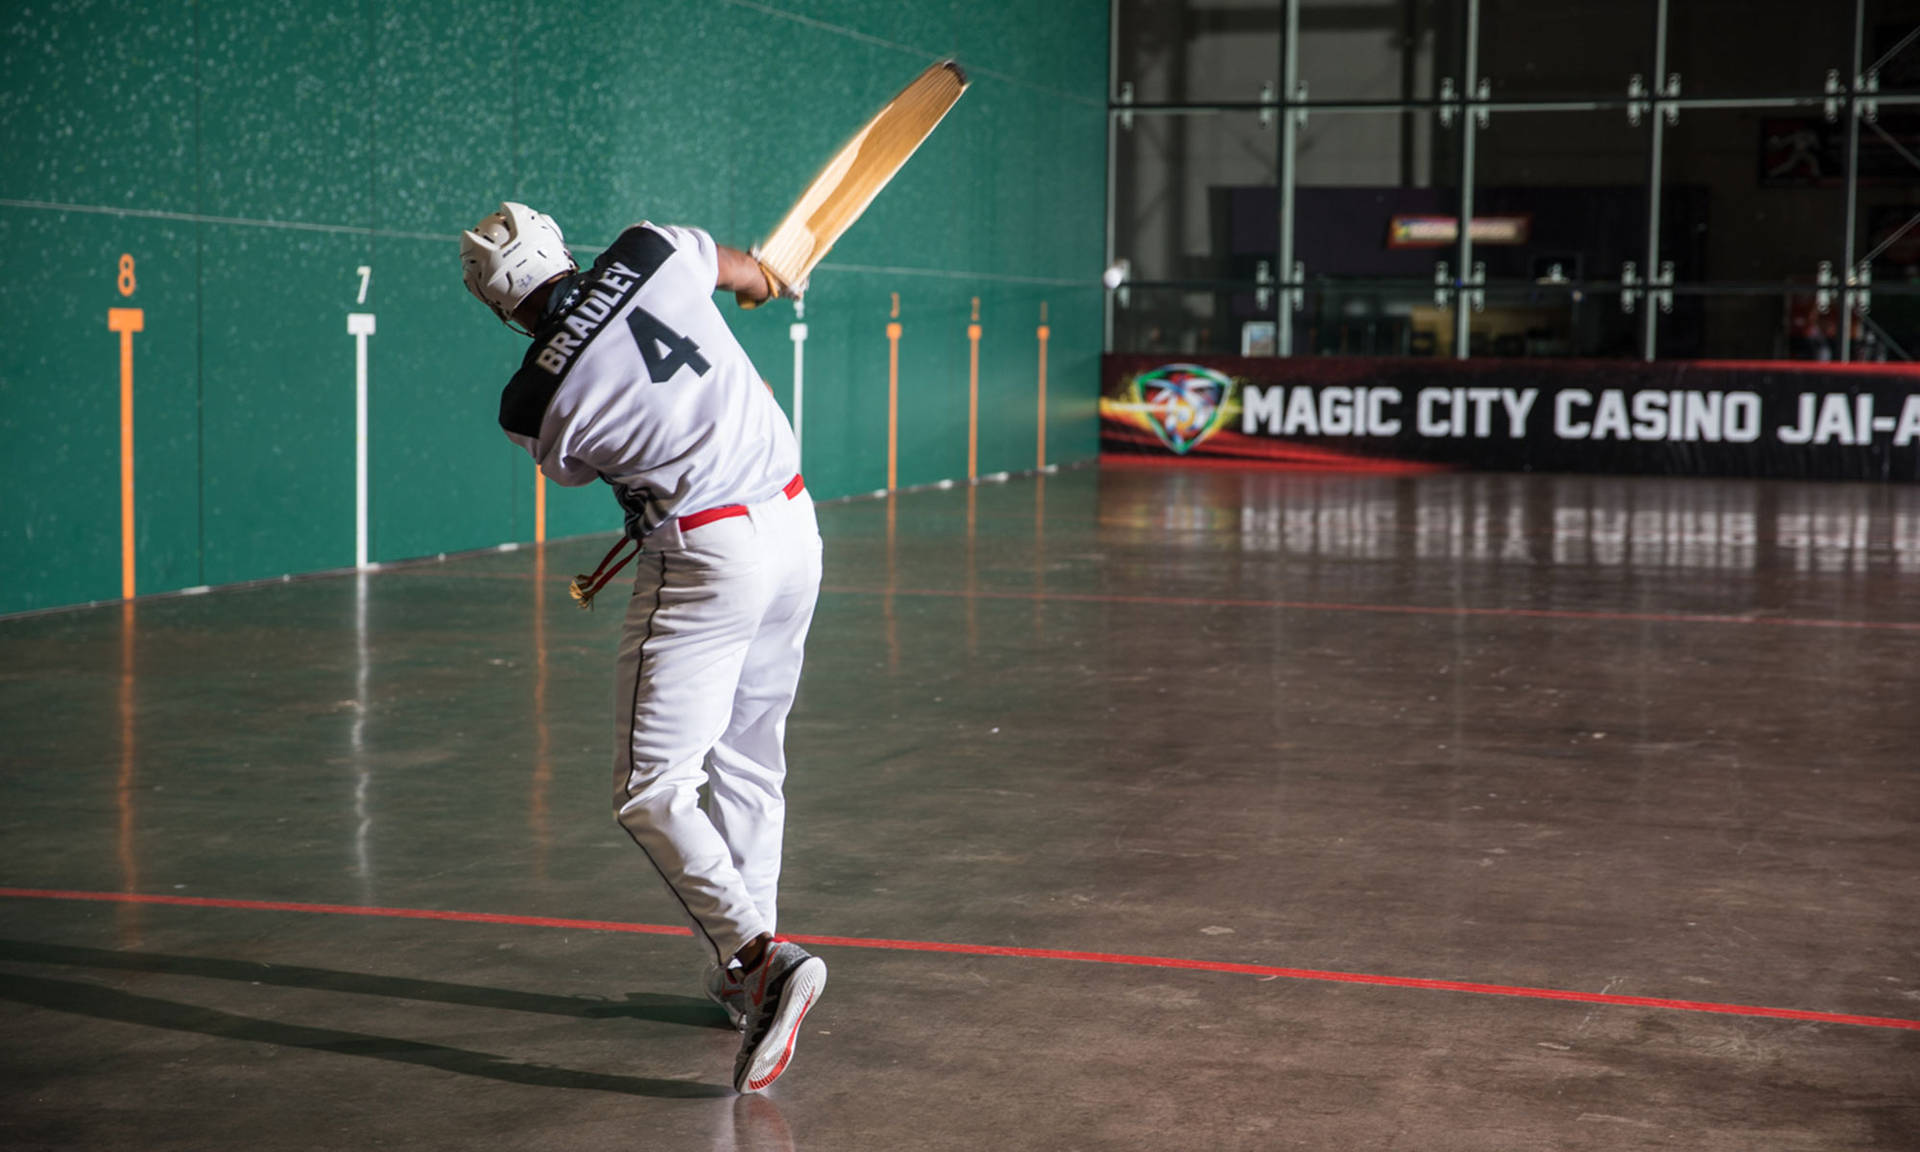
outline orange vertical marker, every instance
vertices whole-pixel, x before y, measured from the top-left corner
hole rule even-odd
[[[1041,304],[1041,322],[1037,329],[1039,357],[1038,362],[1038,392],[1037,447],[1036,468],[1043,471],[1046,465],[1046,422],[1047,358],[1050,329],[1047,323],[1047,304],[1044,300]]]
[[[971,322],[967,330],[970,346],[969,389],[968,476],[970,481],[978,478],[979,370],[980,343],[982,330],[980,323],[979,299],[976,295],[972,300]]]
[[[898,454],[898,402],[899,344],[902,333],[902,325],[898,322],[899,310],[899,294],[891,293],[891,316],[893,320],[887,325],[886,332],[889,342],[888,444],[887,490],[892,491],[898,488],[897,470]]]
[[[124,599],[135,596],[135,576],[133,390],[133,334],[144,330],[144,311],[136,308],[113,308],[108,311],[108,328],[120,335],[120,394],[122,593]]]
[[[536,464],[535,475],[535,543],[544,543],[546,536],[546,509],[547,499],[546,479]]]

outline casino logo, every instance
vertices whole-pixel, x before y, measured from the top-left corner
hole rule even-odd
[[[1173,453],[1184,455],[1216,433],[1227,422],[1235,384],[1230,377],[1207,367],[1185,363],[1166,365],[1135,375],[1129,383],[1127,399],[1111,406],[1132,415],[1136,423],[1151,430]]]

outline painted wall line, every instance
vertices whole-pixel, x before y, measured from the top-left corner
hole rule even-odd
[[[978,272],[952,269],[846,264],[828,261],[820,264],[816,270],[905,276],[1057,287],[1100,289],[1098,278],[1042,277],[1008,273]]]
[[[1920,1031],[1920,1020],[1750,1005],[1573,991],[1556,989],[1117,953],[869,938],[794,934],[783,937],[805,945],[1021,959],[1055,960],[1417,990],[1455,992],[1512,998],[1754,1017],[1877,1028]],[[0,887],[0,898],[149,905],[503,925],[670,936],[690,936],[689,928],[624,922],[472,912],[86,891]]]
[[[266,228],[397,239],[410,239],[449,243],[458,241],[459,235],[386,230],[360,226],[217,216],[161,210],[0,198],[0,207],[106,215],[129,218],[155,219],[179,222]]]
[[[459,233],[433,233],[340,224],[206,215],[195,213],[101,205],[0,198],[0,207],[228,226],[261,228],[452,244],[459,241]],[[819,265],[815,272],[844,272],[1099,290],[1097,277],[1052,277],[936,268],[847,264],[828,261]],[[613,240],[582,239],[580,247],[602,249],[612,244]]]

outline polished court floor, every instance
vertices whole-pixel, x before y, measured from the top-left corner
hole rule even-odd
[[[735,1039],[697,990],[697,955],[656,878],[610,818],[611,664],[620,604],[581,614],[563,590],[610,539],[0,620],[0,1147],[114,1149],[1405,1149],[1908,1150],[1920,1148],[1920,489],[1888,486],[1534,476],[1351,476],[1094,468],[822,507],[829,570],[789,743],[793,764],[782,926],[829,960],[833,977],[787,1076],[762,1098],[728,1090]]]

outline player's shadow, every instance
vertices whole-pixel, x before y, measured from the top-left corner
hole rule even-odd
[[[54,1010],[217,1037],[384,1059],[534,1086],[578,1088],[662,1098],[712,1098],[732,1095],[725,1087],[640,1077],[606,1075],[544,1065],[521,1063],[486,1053],[374,1035],[263,1020],[86,983],[0,973],[0,999]],[[448,983],[212,958],[130,952],[0,939],[0,960],[191,976],[584,1018],[626,1017],[679,1025],[730,1029],[723,1010],[703,999],[653,994],[630,994],[623,1003]]]

